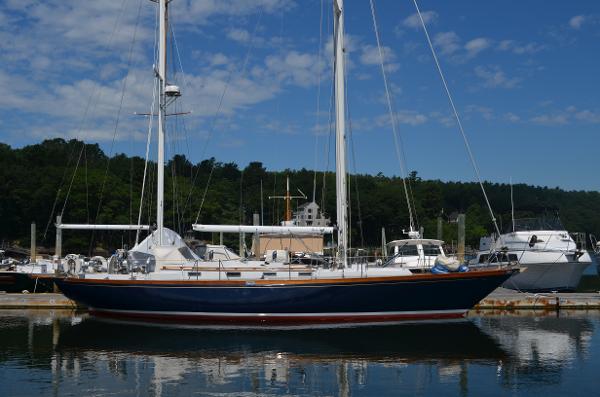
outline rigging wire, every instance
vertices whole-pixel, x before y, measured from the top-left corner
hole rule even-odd
[[[322,193],[321,202],[322,203],[321,207],[324,212],[325,210],[327,188],[326,182],[327,178],[327,173],[330,172],[331,162],[330,164],[332,142],[334,134],[333,127],[333,113],[335,98],[335,87],[333,83],[335,77],[334,64],[334,55],[332,51],[330,55],[330,63],[331,79],[332,83],[330,87],[330,93],[328,115],[328,123],[327,121],[328,131],[327,143],[325,146],[325,151],[324,156],[326,160],[326,164],[323,173]],[[333,12],[333,6],[327,14],[327,25],[329,28],[328,34],[333,38],[334,33],[332,20],[334,11]]]
[[[377,23],[375,9],[373,0],[370,0],[370,5],[373,24],[378,50],[381,69],[386,95],[388,110],[393,133],[396,156],[398,160],[400,168],[403,186],[409,214],[410,230],[415,231],[415,226],[413,218],[413,207],[412,207],[406,180],[407,180],[406,168],[404,162],[404,157],[400,144],[400,140],[397,129],[397,118],[392,107],[392,101],[386,74],[384,56]]]
[[[136,234],[135,244],[139,243],[139,238],[141,221],[143,208],[145,188],[148,171],[149,154],[152,132],[153,120],[152,115],[154,111],[156,100],[156,92],[158,89],[158,79],[159,78],[155,77],[155,83],[153,89],[153,98],[150,110],[146,148],[144,170],[142,184],[139,210],[137,223],[138,227]]]
[[[414,197],[412,183],[410,176],[408,173],[407,178],[407,184],[411,201],[410,202],[413,208],[413,214],[415,221],[416,228],[418,229],[420,224],[418,213],[416,205],[416,201]],[[404,146],[401,134],[399,136],[400,147],[403,158],[406,158],[403,148]],[[398,108],[394,96],[392,96],[391,99],[393,108],[396,109]],[[405,163],[405,169],[408,170],[408,168]],[[424,236],[420,236],[421,238]]]
[[[460,131],[473,168],[477,177],[481,189],[495,228],[499,236],[501,236],[499,228],[493,211],[484,186],[481,177],[480,172],[471,149],[468,139],[462,125],[461,119],[455,105],[439,61],[429,35],[427,28],[416,0],[412,0],[414,4],[422,26],[438,72],[453,112]]]
[[[322,204],[321,208],[325,209],[326,192],[327,184],[326,186],[327,173],[331,171],[331,152],[332,142],[334,134],[333,125],[333,108],[335,99],[334,96],[334,87],[332,84],[330,95],[330,104],[328,114],[329,114],[328,123],[328,130],[327,143],[325,146],[325,153],[326,163],[325,168],[323,173],[322,194]]]
[[[278,207],[278,200],[272,200],[273,205],[272,206],[272,217],[271,222],[272,220],[272,225],[276,225],[278,213],[279,212]],[[274,173],[273,194],[271,195],[275,196],[276,195],[277,177],[277,172]]]
[[[115,122],[112,139],[106,164],[103,182],[101,187],[97,211],[96,210],[95,222],[97,222],[102,207],[105,189],[109,171],[111,159],[118,131],[125,94],[130,73],[133,54],[133,49],[136,42],[137,34],[141,13],[142,1],[140,0],[138,4],[138,10],[131,43],[129,49],[126,70],[127,72],[123,80],[120,99]],[[91,238],[89,251],[91,252],[96,229],[93,229]]]
[[[143,209],[146,181],[147,177],[150,176],[150,186],[153,187],[153,173],[148,174],[148,165],[149,161],[152,132],[153,120],[157,93],[159,89],[159,79],[155,74],[153,82],[152,101],[148,118],[148,129],[146,147],[144,168],[138,216],[135,244],[137,245],[139,241],[140,229]],[[158,62],[158,36],[159,14],[159,8],[156,6],[155,17],[154,42],[153,49],[153,63],[155,66]],[[152,195],[150,194],[148,210],[148,225],[151,225],[151,215],[150,210],[152,207]]]
[[[313,192],[312,201],[316,202],[317,169],[318,167],[318,153],[317,155],[320,130],[320,108],[321,86],[321,67],[322,47],[323,25],[323,8],[324,2],[321,0],[320,3],[319,35],[317,62],[318,68],[317,75],[318,81],[317,86],[316,121],[316,130],[314,148],[314,162],[313,185]]]
[[[186,74],[185,74],[177,40],[173,24],[170,24],[169,27],[171,32],[174,51],[173,52],[177,57],[181,77],[184,87],[191,87],[186,78]],[[187,158],[191,160],[191,153],[188,130],[185,121],[185,117],[181,117],[177,114],[175,117],[176,122],[181,121],[187,152]],[[191,194],[194,182],[193,178],[194,170],[194,165],[190,162],[190,190],[187,194]],[[184,218],[185,206],[178,214],[178,225],[184,225]],[[179,197],[184,195],[183,190],[180,188],[178,198],[181,203],[183,203],[183,197]],[[179,97],[178,103],[181,102],[185,103],[184,99]],[[174,60],[172,64],[175,64]]]
[[[90,108],[95,99],[94,109],[102,93],[99,90],[99,85],[95,85],[86,105],[76,136],[79,137],[87,121]],[[85,149],[85,142],[82,142],[82,145],[69,186],[66,194],[64,203],[60,214],[61,218],[63,217],[74,182],[84,149]],[[128,0],[122,0],[118,16],[116,20],[106,46],[111,47],[118,26],[124,13],[125,4]],[[62,181],[57,193],[56,200],[58,200],[59,193],[61,190],[63,181]],[[49,225],[53,216],[53,212],[50,217]],[[99,92],[98,98],[95,95]],[[48,228],[47,226],[44,237]],[[67,165],[70,163],[70,159]]]
[[[226,84],[219,100],[218,106],[213,118],[212,126],[209,132],[209,136],[206,141],[203,151],[202,157],[204,157],[208,144],[216,127],[217,119],[220,114],[224,98],[227,92],[232,79],[234,70],[232,69],[228,77]],[[245,58],[239,74],[240,76],[244,75],[248,64],[251,52],[253,50],[255,42],[256,34],[258,30],[264,9],[261,7],[258,17],[251,36]],[[212,178],[217,162],[214,161],[211,168],[196,217],[194,223],[198,223],[205,201]],[[194,190],[196,178],[197,178],[200,168],[198,168],[195,176],[193,185],[183,210],[185,211],[192,195]]]
[[[357,171],[356,158],[354,139],[353,135],[352,124],[349,116],[349,140],[352,157],[352,160],[354,172],[354,186],[357,204],[357,210],[359,231],[360,235],[361,247],[364,247],[364,237],[362,217],[360,198],[359,189],[359,179]],[[349,180],[351,179],[349,174]]]

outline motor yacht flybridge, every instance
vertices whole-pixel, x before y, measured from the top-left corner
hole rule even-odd
[[[56,278],[55,282],[66,296],[88,307],[92,313],[106,316],[180,322],[270,325],[275,324],[334,324],[381,323],[412,319],[439,319],[460,317],[513,274],[514,270],[505,267],[485,270],[442,274],[414,274],[404,267],[351,266],[348,256],[348,212],[346,170],[346,124],[344,21],[345,10],[343,0],[334,0],[334,66],[335,104],[337,227],[332,227],[192,225],[195,231],[217,230],[256,233],[287,233],[295,235],[336,232],[337,238],[337,256],[328,267],[285,264],[267,257],[265,261],[241,260],[217,249],[202,258],[188,247],[178,234],[164,226],[164,149],[166,108],[171,102],[173,90],[167,81],[166,58],[167,9],[171,2],[167,0],[158,0],[159,14],[159,62],[156,76],[159,88],[158,125],[157,228],[125,254],[136,264],[126,273],[85,273]]]

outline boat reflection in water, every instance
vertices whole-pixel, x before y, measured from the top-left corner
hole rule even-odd
[[[203,329],[115,322],[82,315],[61,313],[24,315],[0,312],[0,335],[6,347],[0,348],[0,369],[6,370],[5,380],[0,386],[0,395],[83,393],[87,395],[190,395],[194,393],[226,395],[377,395],[419,394],[424,395],[480,395],[485,392],[499,395],[515,389],[522,395],[536,394],[550,385],[561,386],[580,372],[570,370],[591,359],[600,362],[589,353],[592,344],[600,344],[593,337],[598,318],[580,317],[541,318],[537,317],[480,317],[449,323],[416,323],[397,326],[326,329]]]
[[[479,317],[475,322],[485,332],[492,333],[502,348],[510,352],[513,358],[510,365],[499,368],[502,382],[508,385],[518,382],[529,384],[541,383],[546,384],[560,384],[563,367],[576,361],[585,359],[590,349],[594,332],[594,325],[589,319],[576,312],[563,312],[560,316],[554,315],[530,317],[528,322],[522,317],[493,316]]]

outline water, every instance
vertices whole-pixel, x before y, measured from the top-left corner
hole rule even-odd
[[[390,395],[441,396],[585,396],[600,395],[598,377],[600,366],[600,312],[523,313],[516,315],[471,315],[467,320],[448,323],[421,323],[352,329],[288,330],[243,330],[205,329],[133,324],[100,320],[81,313],[54,311],[0,311],[0,396],[190,396],[386,396]]]

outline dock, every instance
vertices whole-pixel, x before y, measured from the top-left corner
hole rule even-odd
[[[566,310],[600,310],[600,292],[574,293],[534,293],[520,292],[503,288],[498,288],[479,303],[473,310],[477,311],[494,310],[541,310],[552,311],[565,309]],[[0,309],[82,309],[75,302],[58,293],[21,294],[17,293],[0,293]]]
[[[81,308],[73,301],[67,298],[62,293],[37,293],[33,294],[13,293],[0,293],[0,309],[72,309],[72,310]]]
[[[600,292],[572,293],[539,293],[521,292],[500,287],[494,291],[475,306],[474,310],[542,310],[559,310],[563,309],[574,310],[580,309],[587,310],[600,310]]]

